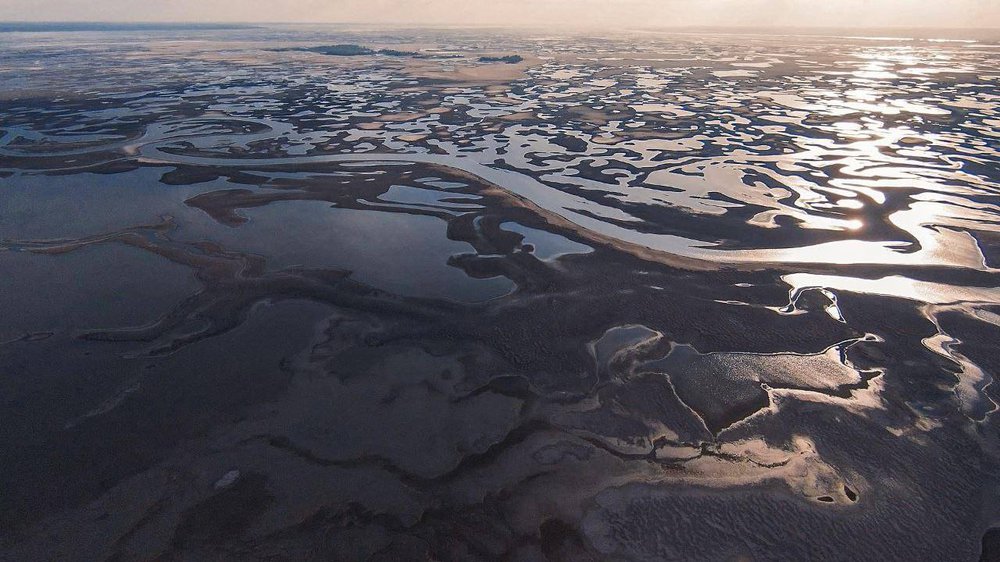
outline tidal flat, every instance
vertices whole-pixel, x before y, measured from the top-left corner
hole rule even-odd
[[[1000,94],[1000,42],[982,36],[973,40],[711,32],[603,36],[495,30],[374,29],[348,26],[122,29],[22,29],[0,33],[0,560],[992,560],[1000,558],[1000,387]]]

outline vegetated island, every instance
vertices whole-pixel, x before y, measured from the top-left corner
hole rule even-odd
[[[282,52],[309,52],[332,56],[354,56],[377,55],[396,57],[427,58],[454,58],[454,55],[434,55],[426,54],[415,51],[410,51],[394,49],[383,49],[377,50],[357,44],[338,44],[336,45],[331,45],[308,47],[294,47],[273,49],[273,51]]]
[[[378,50],[355,44],[338,44],[307,47],[294,47],[271,49],[276,52],[308,52],[331,56],[355,56],[378,55],[394,57],[406,57],[426,59],[455,58],[461,58],[461,56],[452,54],[446,55],[440,55],[426,54],[414,51],[409,51],[394,49],[382,49]],[[477,60],[482,63],[495,63],[516,64],[524,61],[523,57],[516,55],[501,56],[482,56]]]
[[[360,45],[352,44],[339,44],[333,45],[307,47],[294,47],[274,49],[279,52],[308,52],[334,56],[350,56],[373,55],[377,51]]]
[[[509,55],[505,56],[483,56],[479,58],[479,62],[488,63],[497,63],[516,64],[521,62],[525,59],[519,55]]]

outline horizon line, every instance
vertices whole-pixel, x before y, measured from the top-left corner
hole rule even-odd
[[[178,25],[201,26],[230,26],[249,27],[273,25],[351,25],[474,28],[527,29],[552,28],[551,24],[509,24],[457,23],[436,22],[370,21],[227,21],[159,20],[0,20],[0,25]],[[924,25],[914,26],[858,25],[820,25],[808,24],[786,25],[746,25],[663,24],[642,26],[616,26],[616,29],[774,29],[843,30],[857,29],[866,30],[947,30],[1000,31],[1000,26],[975,27],[967,26],[934,26]],[[571,26],[564,28],[600,28],[607,29],[607,26],[594,24]]]

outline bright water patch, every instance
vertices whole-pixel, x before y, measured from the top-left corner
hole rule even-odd
[[[533,248],[532,253],[538,258],[544,261],[552,260],[565,255],[578,254],[586,254],[594,251],[591,247],[573,241],[563,236],[546,231],[527,227],[515,222],[506,222],[501,224],[502,229],[520,234],[524,237],[522,241],[523,244],[531,244]]]

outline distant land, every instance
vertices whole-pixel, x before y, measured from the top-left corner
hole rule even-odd
[[[122,23],[114,22],[0,22],[0,32],[75,32],[98,31],[104,32],[111,31],[161,31],[250,29],[258,26],[247,24],[215,23],[185,23],[151,22]]]
[[[600,30],[612,34],[619,31],[646,33],[692,33],[774,35],[800,35],[815,36],[908,38],[929,40],[936,39],[958,39],[995,42],[1000,42],[1000,28],[902,27],[869,27],[771,26],[637,26],[631,29],[611,30]],[[235,29],[248,29],[264,27],[336,26],[349,25],[355,28],[359,25],[340,22],[315,22],[235,23],[131,22],[0,22],[0,32],[76,32],[99,31],[103,32],[124,31],[224,30]],[[426,24],[416,26],[408,24],[386,23],[375,27],[382,29],[406,29],[416,27],[424,29],[510,29],[505,26],[468,25],[463,26]],[[524,25],[523,29],[537,29],[541,26]]]

